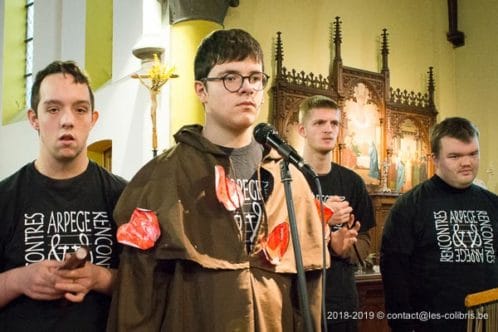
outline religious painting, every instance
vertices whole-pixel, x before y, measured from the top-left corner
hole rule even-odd
[[[398,127],[397,134],[390,143],[393,152],[390,158],[389,173],[388,177],[389,181],[389,188],[395,192],[405,192],[428,178],[429,148],[422,138],[421,128],[414,119],[409,118],[405,118]]]
[[[381,141],[381,117],[379,108],[373,100],[369,88],[363,83],[358,83],[353,88],[352,97],[346,100],[343,107],[343,119],[342,123],[343,127],[341,138],[342,142],[341,157],[341,164],[357,172],[364,180],[366,184],[379,185],[380,175],[379,164]]]

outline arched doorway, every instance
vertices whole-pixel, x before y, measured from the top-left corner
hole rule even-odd
[[[101,140],[95,142],[91,144],[87,147],[87,154],[89,158],[94,161],[98,164],[106,169],[110,172],[112,172],[112,140]]]

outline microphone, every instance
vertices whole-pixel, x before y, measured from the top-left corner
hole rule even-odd
[[[279,154],[287,161],[291,163],[295,166],[302,172],[312,176],[314,178],[318,177],[310,166],[306,164],[302,158],[295,149],[281,138],[275,128],[269,124],[265,123],[259,123],[254,130],[254,136],[255,140],[259,143],[276,149]]]

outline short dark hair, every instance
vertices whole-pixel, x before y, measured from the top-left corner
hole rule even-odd
[[[469,143],[473,138],[479,138],[479,131],[475,125],[467,119],[459,117],[450,117],[435,125],[432,130],[430,139],[431,143],[431,149],[433,154],[437,157],[439,154],[441,147],[441,139],[444,137],[451,137],[459,140],[463,142]]]
[[[302,123],[308,116],[311,109],[320,108],[328,108],[336,110],[339,110],[338,106],[336,102],[330,98],[322,95],[316,95],[307,98],[299,104],[299,118]]]
[[[92,90],[90,86],[90,80],[87,74],[82,70],[78,66],[74,61],[54,61],[46,67],[38,72],[32,87],[31,94],[31,107],[37,115],[37,108],[40,101],[40,87],[42,82],[44,78],[50,75],[55,74],[61,73],[64,75],[69,74],[74,78],[73,83],[86,84],[90,95],[91,107],[93,112],[94,108],[94,95]]]
[[[260,63],[264,66],[263,53],[259,42],[246,31],[239,29],[230,29],[228,30],[218,30],[213,32],[203,39],[197,50],[194,62],[194,68],[195,80],[199,80],[206,78],[212,68],[216,65],[234,61],[241,61],[250,58]]]

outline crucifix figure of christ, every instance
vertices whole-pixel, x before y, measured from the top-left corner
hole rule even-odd
[[[152,124],[152,145],[153,157],[157,157],[157,131],[156,118],[158,103],[158,96],[162,87],[169,79],[179,77],[174,72],[176,67],[167,68],[167,66],[160,61],[158,56],[154,53],[154,58],[152,66],[146,74],[133,74],[131,77],[139,80],[141,84],[145,86],[149,91],[151,103],[151,108],[150,108]]]

